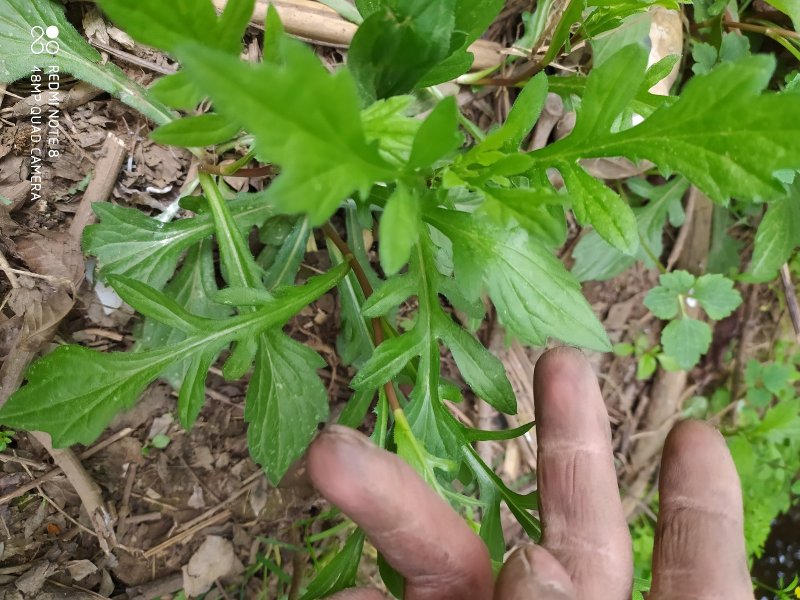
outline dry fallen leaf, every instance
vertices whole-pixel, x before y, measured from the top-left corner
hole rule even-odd
[[[77,287],[83,279],[85,274],[84,260],[78,243],[66,233],[41,231],[41,233],[30,233],[16,240],[18,254],[25,262],[32,272],[54,278],[72,281]]]
[[[94,40],[108,46],[110,39],[106,24],[101,14],[97,8],[92,7],[87,11],[82,20],[84,31],[90,41]]]
[[[64,288],[54,288],[42,281],[24,277],[19,279],[20,284],[30,284],[18,288],[12,289],[7,298],[7,304],[17,317],[21,317],[21,325],[18,329],[14,327],[2,328],[1,334],[17,336],[4,340],[2,345],[10,349],[0,369],[0,406],[15,391],[21,382],[23,374],[33,357],[50,338],[61,321],[70,311],[74,302],[72,298]]]
[[[231,574],[235,571],[237,562],[231,542],[219,536],[208,536],[203,543],[192,556],[187,564],[182,568],[183,576],[183,587],[187,596],[193,597],[207,592],[216,580],[227,575]]]
[[[80,581],[89,575],[97,571],[97,567],[90,561],[85,559],[73,560],[66,563],[66,567],[73,580]]]

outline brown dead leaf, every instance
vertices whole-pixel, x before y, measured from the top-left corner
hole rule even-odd
[[[207,536],[203,543],[190,559],[187,565],[182,568],[184,593],[191,597],[197,596],[208,591],[216,580],[230,574],[235,571],[237,562],[231,542],[219,536]]]
[[[18,254],[33,272],[55,278],[71,280],[77,287],[83,279],[85,274],[84,260],[78,242],[64,232],[51,232],[43,231],[39,233],[30,233],[16,241]]]
[[[31,187],[31,182],[26,180],[15,183],[0,184],[0,196],[11,202],[5,209],[9,212],[13,212],[21,207],[28,198]]]
[[[28,365],[41,348],[51,337],[61,321],[72,308],[74,301],[65,288],[55,288],[42,281],[37,281],[30,287],[19,287],[10,291],[7,304],[15,314],[23,319],[15,339],[3,343],[11,348],[0,369],[0,406],[20,385]],[[20,282],[23,283],[30,278],[20,278]],[[15,332],[10,327],[5,333]]]
[[[82,20],[82,24],[86,35],[90,41],[94,40],[108,46],[110,40],[105,21],[97,8],[91,7],[85,14]]]
[[[72,560],[66,563],[66,568],[71,578],[75,581],[80,581],[98,570],[94,563],[86,559],[81,559],[77,560]]]
[[[22,325],[15,349],[27,352],[38,350],[39,346],[50,338],[54,330],[71,309],[73,305],[73,300],[64,288],[54,288],[47,284],[43,284],[32,289],[20,287],[9,292],[8,305],[16,314],[22,316]]]

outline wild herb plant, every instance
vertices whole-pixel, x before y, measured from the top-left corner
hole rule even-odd
[[[62,29],[60,67],[116,95],[158,125],[151,137],[161,143],[190,148],[202,161],[199,178],[202,195],[180,200],[192,216],[164,224],[132,208],[105,203],[94,206],[100,222],[85,231],[84,250],[98,259],[100,277],[145,319],[134,351],[100,353],[75,345],[62,346],[32,365],[24,385],[0,411],[0,422],[16,428],[47,431],[57,446],[94,442],[118,411],[131,407],[149,384],[162,376],[179,389],[178,412],[182,426],[191,427],[203,407],[206,372],[221,358],[227,379],[249,378],[245,412],[251,454],[276,484],[306,448],[320,422],[328,420],[328,397],[316,371],[325,361],[282,331],[292,317],[333,287],[338,287],[342,318],[339,354],[356,369],[352,396],[339,421],[357,427],[375,404],[374,440],[404,457],[454,507],[481,516],[477,529],[497,562],[505,550],[499,507],[503,501],[533,539],[539,536],[535,494],[522,495],[508,488],[472,447],[475,441],[522,436],[533,424],[508,431],[479,431],[456,420],[443,401],[461,399],[461,390],[440,375],[442,346],[452,354],[466,386],[499,411],[513,415],[517,403],[502,364],[445,307],[450,304],[478,324],[490,299],[508,335],[538,347],[551,339],[598,351],[611,349],[606,333],[581,292],[579,280],[610,275],[639,260],[658,261],[665,218],[676,218],[683,192],[692,183],[722,207],[733,197],[748,205],[768,203],[751,270],[752,276],[771,276],[796,245],[796,203],[790,199],[791,171],[800,168],[800,101],[791,91],[768,90],[776,64],[773,56],[744,54],[732,61],[709,59],[677,96],[656,96],[647,91],[673,69],[678,57],[668,57],[648,67],[646,50],[636,43],[622,45],[586,76],[550,77],[541,68],[578,41],[594,39],[654,4],[678,7],[674,1],[649,2],[573,0],[548,32],[548,51],[523,84],[505,123],[485,133],[434,87],[468,71],[473,58],[466,48],[484,32],[503,6],[500,0],[356,0],[359,24],[345,65],[330,73],[307,46],[285,35],[275,10],[268,11],[260,63],[240,59],[241,39],[253,9],[253,0],[231,0],[219,17],[208,0],[98,0],[107,16],[139,42],[167,51],[182,67],[145,90],[106,64],[67,22],[58,4],[50,0],[2,0],[0,80],[9,81],[26,75],[34,63],[26,42],[30,28],[46,21]],[[647,301],[658,317],[674,319],[662,334],[663,349],[686,369],[707,349],[708,326],[683,312],[687,301],[697,301],[711,318],[722,318],[740,301],[726,278],[667,273]],[[586,172],[583,159],[619,156],[652,162],[667,184],[629,183],[635,202]],[[577,107],[577,123],[570,135],[537,151],[522,150],[550,89]],[[311,585],[305,598],[319,597],[352,583],[365,537],[357,530]],[[232,194],[221,177],[254,160],[277,167],[279,174],[262,193]],[[299,267],[316,228],[326,236],[332,267],[327,272],[298,283]],[[568,212],[593,232],[579,244],[575,273],[569,272],[554,253],[565,242]],[[215,144],[246,145],[246,154],[229,169],[212,164]],[[380,269],[370,263],[363,245],[363,230],[377,228]],[[415,298],[413,318],[399,326],[394,317],[399,304]],[[440,98],[424,119],[414,117],[431,97]],[[531,20],[533,38],[543,35],[542,14]],[[255,230],[265,249],[254,255],[249,239]],[[566,185],[558,191],[547,176],[556,170]],[[200,114],[196,109],[208,97],[214,110]],[[462,493],[464,483],[477,489],[477,499]],[[346,241],[330,222],[345,223]],[[592,264],[592,246],[604,267]],[[395,587],[389,568],[383,570],[390,587]],[[407,398],[398,383],[412,386]]]

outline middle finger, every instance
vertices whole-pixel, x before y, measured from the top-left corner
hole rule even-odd
[[[539,449],[537,474],[543,532],[543,546],[559,560],[571,577],[579,598],[604,598],[615,600],[629,599],[632,577],[632,553],[630,536],[621,505],[613,460],[610,428],[607,413],[595,375],[582,353],[572,348],[562,347],[547,351],[536,364],[534,375],[535,408]]]

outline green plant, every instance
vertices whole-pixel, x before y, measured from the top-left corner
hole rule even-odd
[[[4,451],[13,440],[15,433],[13,430],[0,430],[0,452]]]
[[[462,394],[440,374],[441,345],[448,347],[469,390],[502,412],[515,413],[517,403],[502,365],[444,307],[442,297],[477,323],[484,315],[483,295],[491,300],[507,333],[527,344],[544,345],[550,338],[602,352],[611,348],[604,330],[581,292],[578,281],[553,254],[566,237],[568,209],[625,263],[661,252],[659,233],[668,214],[677,223],[680,197],[691,182],[722,206],[733,195],[745,202],[781,202],[787,191],[775,172],[800,168],[800,103],[788,93],[765,92],[776,65],[770,55],[747,56],[718,65],[691,79],[678,97],[653,96],[648,90],[674,67],[674,56],[647,67],[647,51],[637,43],[623,44],[585,76],[549,77],[540,70],[571,44],[607,32],[656,2],[571,1],[560,16],[543,59],[533,65],[505,123],[485,134],[461,113],[453,97],[440,99],[425,119],[414,118],[430,95],[422,90],[465,73],[473,59],[466,49],[486,29],[503,5],[497,0],[358,0],[356,6],[363,20],[353,40],[347,65],[330,74],[309,48],[285,35],[275,10],[268,11],[262,61],[254,65],[238,58],[243,31],[253,8],[253,0],[232,0],[219,18],[208,0],[182,2],[99,0],[105,13],[139,42],[160,48],[178,59],[182,69],[144,90],[120,79],[66,22],[57,4],[49,0],[0,0],[4,18],[0,25],[3,80],[15,79],[37,63],[17,42],[45,15],[66,32],[60,66],[115,94],[160,125],[151,135],[158,142],[190,148],[202,161],[198,182],[203,196],[182,198],[181,206],[195,216],[164,224],[136,210],[103,203],[94,206],[100,221],[85,232],[84,249],[98,258],[100,277],[145,318],[134,352],[98,353],[76,345],[63,345],[31,366],[26,383],[0,411],[0,421],[19,428],[48,431],[56,445],[93,442],[117,412],[134,404],[147,385],[163,376],[179,390],[178,417],[184,428],[194,424],[205,400],[204,384],[208,368],[219,359],[229,380],[250,374],[245,409],[251,455],[277,483],[328,416],[328,398],[315,370],[325,365],[315,352],[282,332],[287,320],[335,286],[342,303],[341,357],[357,368],[352,397],[339,421],[354,427],[361,423],[377,395],[375,441],[405,457],[443,497],[464,513],[480,514],[479,532],[497,563],[505,550],[499,506],[503,501],[533,539],[539,536],[535,493],[523,496],[508,488],[475,451],[472,442],[521,436],[532,424],[508,431],[481,431],[463,425],[442,402]],[[709,326],[686,315],[686,303],[696,299],[711,318],[722,318],[740,301],[725,277],[665,273],[647,305],[669,320],[661,346],[686,369],[708,346]],[[642,201],[635,205],[583,169],[583,159],[618,156],[652,161],[662,174],[680,173],[662,186],[627,182]],[[573,133],[538,151],[521,150],[551,88],[580,108]],[[311,584],[305,598],[320,597],[352,583],[364,536],[357,529]],[[262,194],[232,194],[221,178],[254,160],[278,166],[280,173]],[[332,268],[310,279],[299,269],[315,227],[325,238]],[[203,149],[235,139],[249,148],[229,169],[210,164],[215,154]],[[363,246],[363,231],[377,226],[380,270],[370,264]],[[415,315],[401,323],[393,318],[398,306],[413,296]],[[549,169],[559,171],[566,189],[558,192],[546,176]],[[197,115],[195,108],[208,96],[214,111]],[[398,580],[384,563],[381,570],[391,589]],[[250,241],[254,229],[264,250],[254,253]],[[478,500],[461,492],[464,483],[478,490]],[[397,383],[410,383],[413,391],[407,399]],[[691,353],[676,346],[679,341],[692,341]],[[330,219],[345,226],[346,243]]]
[[[679,368],[688,369],[695,365],[710,346],[712,334],[711,327],[706,323],[690,316],[689,310],[700,306],[711,319],[718,320],[730,315],[741,302],[741,295],[734,289],[732,280],[718,274],[708,274],[697,277],[683,270],[660,274],[659,285],[651,289],[643,302],[656,317],[670,321],[661,332],[661,341],[664,353],[675,361]]]
[[[765,584],[756,581],[756,586],[767,591],[774,593],[777,600],[790,600],[793,598],[800,598],[800,576],[796,575],[788,584],[781,580],[778,584],[778,588],[774,588]]]
[[[640,380],[647,380],[653,375],[659,365],[668,370],[680,370],[680,368],[671,357],[662,352],[659,344],[651,345],[647,335],[643,334],[639,334],[635,339],[634,343],[624,342],[618,343],[613,345],[613,350],[616,355],[622,357],[626,357],[633,356],[637,361],[636,378]]]
[[[800,356],[794,344],[779,340],[774,349],[774,360],[766,362],[749,361],[745,370],[743,397],[735,405],[736,425],[722,429],[742,483],[744,507],[745,539],[748,556],[751,561],[760,557],[776,517],[790,508],[800,496],[800,398],[796,385],[800,378]],[[649,581],[655,524],[649,517],[641,516],[631,527],[635,561],[635,576]],[[732,401],[730,389],[723,387],[714,391],[710,398],[696,397],[684,410],[685,415],[703,419],[725,411]],[[775,593],[780,598],[786,598],[797,586],[796,580],[778,590],[756,580],[756,586]],[[658,509],[653,500],[652,510]]]

